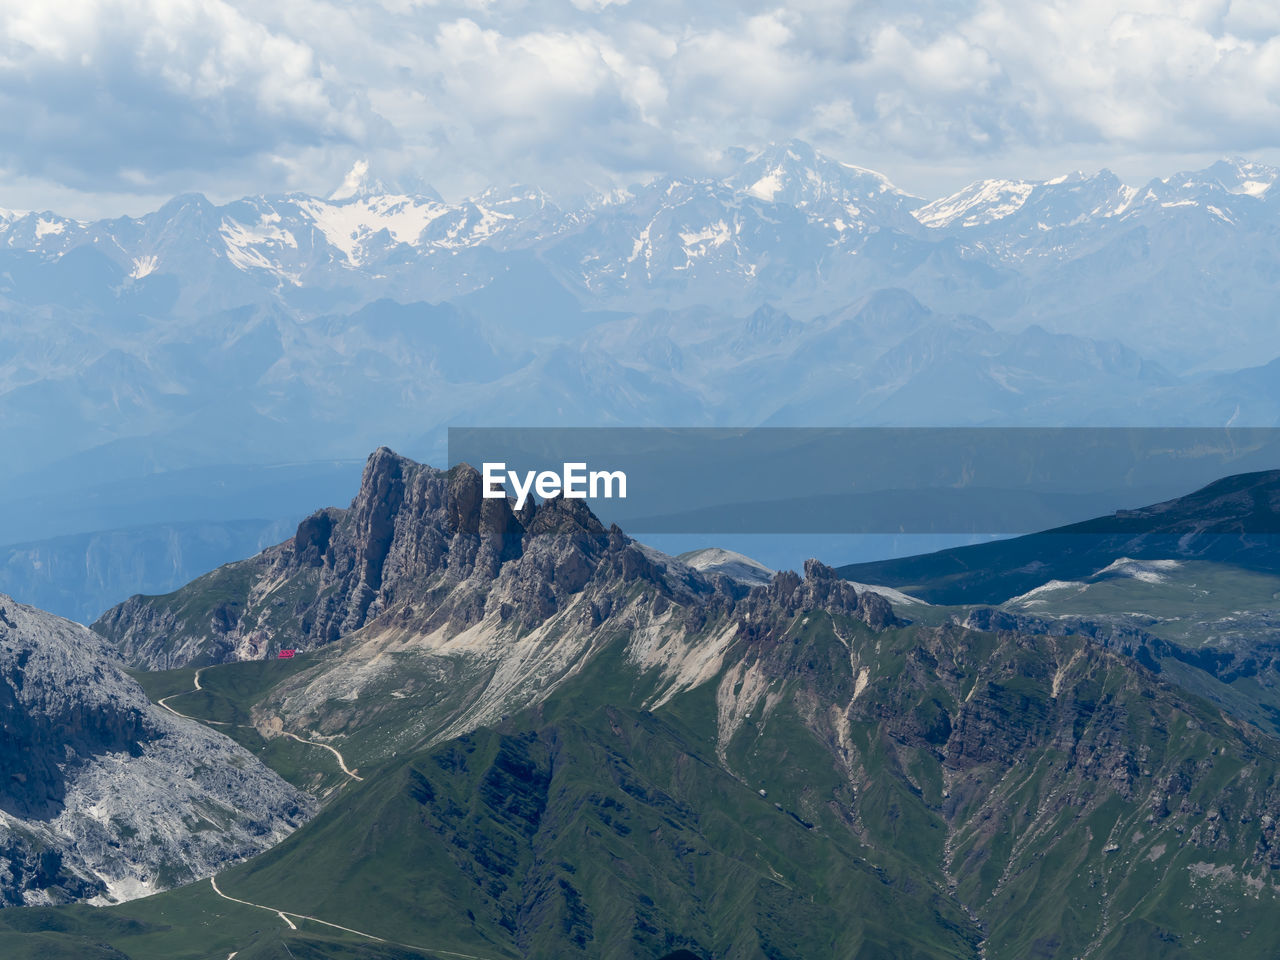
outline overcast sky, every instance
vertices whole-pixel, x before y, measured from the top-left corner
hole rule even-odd
[[[528,182],[567,192],[632,183],[656,171],[712,172],[726,147],[800,137],[835,157],[878,169],[904,188],[932,198],[982,176],[1042,176],[1107,166],[1133,182],[1237,154],[1275,161],[1280,155],[1280,6],[1269,0],[1001,2],[791,0],[787,3],[675,3],[665,0],[367,0],[363,2],[199,0],[0,0],[0,205],[84,215],[149,209],[173,193],[195,190],[220,198],[293,189],[327,194],[356,159],[367,158],[384,179],[421,178],[451,198],[493,183]]]

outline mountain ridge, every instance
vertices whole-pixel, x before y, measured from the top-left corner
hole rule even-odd
[[[77,250],[77,274],[101,277],[89,300],[113,308],[170,299],[185,313],[275,302],[306,316],[322,289],[329,304],[357,309],[379,296],[438,302],[482,290],[504,273],[510,258],[532,253],[568,291],[590,309],[638,310],[723,302],[748,312],[769,300],[808,315],[831,310],[876,287],[904,286],[926,300],[986,316],[1003,328],[1041,322],[1057,332],[1096,335],[1108,328],[1080,312],[1145,292],[1155,294],[1152,257],[1174,264],[1202,261],[1200,269],[1178,279],[1186,292],[1221,317],[1217,295],[1229,256],[1268,246],[1275,169],[1238,159],[1128,187],[1107,170],[1040,181],[982,181],[926,204],[897,189],[878,173],[825,157],[800,140],[733,154],[737,166],[720,179],[666,175],[617,195],[560,206],[536,188],[515,186],[447,203],[431,192],[416,196],[363,187],[337,199],[291,195],[246,197],[218,206],[197,194],[182,195],[143,217],[85,221],[36,212],[0,221],[6,257],[32,257],[44,273]],[[1186,352],[1195,348],[1184,322],[1155,326],[1155,303],[1143,312],[1143,334]],[[1251,315],[1267,286],[1266,274],[1231,273],[1235,302]],[[1111,259],[1105,290],[1071,292],[1073,272],[1103,270],[1098,258]],[[49,294],[47,285],[11,282],[4,294],[36,304]]]
[[[93,626],[135,665],[154,669],[267,656],[284,646],[312,650],[370,626],[430,634],[440,629],[465,631],[491,615],[524,631],[580,604],[580,593],[600,571],[657,587],[667,598],[706,597],[714,608],[731,609],[747,592],[723,576],[707,578],[686,565],[636,544],[615,526],[606,529],[580,501],[552,498],[514,511],[509,501],[480,498],[480,473],[465,464],[444,472],[406,459],[383,447],[369,456],[358,491],[349,508],[321,510],[300,522],[294,537],[250,559],[214,571],[177,592],[161,597],[134,597],[104,614]],[[878,597],[859,598],[851,593],[841,604],[872,622],[894,622],[887,604]],[[610,602],[581,612],[597,625],[610,616]]]
[[[1052,580],[1070,581],[1088,577],[1122,557],[1140,560],[1203,559],[1264,572],[1280,569],[1280,469],[1229,476],[1174,500],[1016,538],[946,550],[931,554],[838,567],[841,576],[898,587],[931,602],[1000,604]]]

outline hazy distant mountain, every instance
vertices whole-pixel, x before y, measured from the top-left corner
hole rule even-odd
[[[1280,397],[1271,365],[1280,352],[1274,313],[1280,290],[1273,168],[1234,160],[1133,188],[1106,172],[1034,181],[987,181],[930,203],[901,191],[879,173],[830,159],[795,141],[737,154],[721,179],[670,176],[590,201],[560,204],[534,187],[512,187],[457,201],[358,168],[331,197],[257,196],[218,206],[197,195],[179,196],[150,215],[86,222],[38,211],[0,216],[0,442],[8,466],[0,482],[0,539],[12,542],[181,521],[221,522],[255,516],[200,479],[268,466],[305,473],[316,462],[355,459],[382,443],[440,461],[448,425],[1270,425],[1280,423]],[[139,497],[160,477],[174,478],[173,497]]]
[[[282,538],[292,527],[287,521],[231,520],[224,522],[195,522],[162,524],[74,535],[0,547],[0,591],[46,611],[87,624],[123,597],[136,592],[161,593],[174,589],[215,566],[253,554]]]
[[[377,299],[439,302],[507,283],[510,270],[539,285],[537,300],[556,295],[583,308],[639,312],[704,304],[740,316],[768,301],[803,319],[828,312],[884,286],[903,287],[936,310],[977,314],[1003,329],[1040,323],[1055,333],[1114,336],[1172,366],[1239,365],[1280,354],[1280,339],[1263,323],[1280,279],[1267,265],[1275,261],[1276,169],[1238,159],[1132,187],[1106,171],[1039,181],[985,181],[929,203],[905,193],[879,173],[836,161],[797,141],[736,155],[737,168],[721,180],[667,177],[593,201],[561,207],[533,186],[491,190],[471,199],[444,203],[433,191],[407,195],[353,170],[354,179],[326,200],[299,195],[251,197],[218,207],[197,195],[182,196],[145,217],[83,222],[44,212],[0,217],[0,261],[5,269],[2,292],[11,307],[45,306],[57,313],[100,313],[122,321],[159,316],[189,320],[234,308],[273,304],[297,318],[354,310]],[[536,335],[555,336],[566,332],[546,322]],[[1213,329],[1234,334],[1231,338],[1204,336]]]
[[[1121,559],[1203,561],[1263,572],[1280,571],[1280,470],[1229,476],[1187,495],[1166,502],[1016,538],[914,556],[845,566],[839,572],[852,579],[892,585],[931,602],[951,604],[999,604],[1053,581],[1075,581],[1087,578]]]

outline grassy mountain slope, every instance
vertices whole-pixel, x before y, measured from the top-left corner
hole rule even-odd
[[[1280,747],[1126,659],[1079,638],[912,626],[873,629],[849,615],[799,609],[768,614],[733,641],[715,675],[655,706],[661,673],[629,661],[624,638],[604,646],[550,697],[497,723],[394,761],[338,794],[320,816],[271,852],[222,874],[218,883],[232,896],[376,933],[390,940],[481,957],[658,957],[682,947],[704,957],[937,957],[1200,956],[1217,949],[1235,957],[1267,957],[1280,930],[1271,813],[1280,798]],[[198,886],[92,915],[72,909],[68,938],[97,938],[136,958],[155,956],[153,944],[191,938],[188,952],[170,946],[172,959],[210,955],[194,945],[209,902]],[[141,923],[163,911],[170,930],[117,929],[123,918]],[[261,911],[260,925],[283,924]]]
[[[850,580],[894,586],[930,602],[944,604],[1001,603],[1053,580],[1072,581],[1085,579],[1122,557],[1140,560],[1180,559],[1223,563],[1272,575],[1280,569],[1280,470],[1231,476],[1174,501],[1022,537],[946,550],[931,554],[843,566],[838,571]]]

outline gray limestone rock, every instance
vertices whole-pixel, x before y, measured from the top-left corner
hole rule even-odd
[[[0,597],[0,905],[43,904],[87,899],[100,904],[125,900],[210,875],[226,864],[261,852],[292,832],[313,812],[313,802],[227,737],[151,703],[106,642],[85,627]]]

